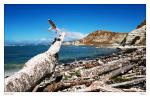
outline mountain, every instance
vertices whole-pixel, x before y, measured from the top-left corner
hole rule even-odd
[[[146,45],[146,20],[145,20],[140,24],[132,31],[128,33],[124,33],[114,32],[102,30],[98,30],[89,34],[89,35],[84,38],[83,39],[74,41],[66,42],[62,43],[65,45],[89,45],[104,46],[113,46],[124,45],[122,46],[129,45],[137,45],[135,46],[142,45]]]
[[[107,45],[113,45],[120,44],[122,41],[127,35],[127,33],[120,33],[108,31],[102,30],[98,30],[96,31],[91,33],[87,36],[84,38],[80,40],[69,42],[65,42],[64,45],[104,45],[102,46]]]
[[[86,37],[81,40],[81,44],[82,43],[86,45],[99,45],[99,44],[103,45],[108,44],[120,44],[123,39],[124,38],[125,38],[127,34],[125,33],[118,33],[109,31],[99,30],[95,32],[93,32]]]

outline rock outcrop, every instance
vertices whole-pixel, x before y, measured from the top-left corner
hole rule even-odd
[[[146,22],[144,19],[144,23],[143,21],[140,25],[138,25],[136,29],[135,29],[129,33],[128,34],[126,38],[125,37],[125,41],[123,45],[137,45],[135,46],[140,45],[146,45]]]
[[[146,90],[146,49],[145,47],[141,48],[137,47],[138,48],[130,48],[124,49],[121,51],[108,56],[105,56],[100,58],[96,58],[91,60],[83,60],[77,61],[67,64],[61,64],[57,65],[54,72],[52,77],[48,77],[42,81],[35,87],[33,91],[36,92],[86,92],[136,92],[145,92]]]
[[[100,45],[115,44],[120,44],[122,40],[126,37],[127,34],[125,33],[119,33],[107,31],[99,30],[101,31],[97,31],[90,34],[86,37],[81,40],[81,44],[82,43],[86,45]]]
[[[87,36],[84,38],[80,40],[68,42],[65,42],[64,45],[113,45],[120,44],[125,37],[126,37],[127,33],[120,33],[108,31],[101,30],[97,30],[97,31],[91,33]]]
[[[64,42],[63,44],[66,45],[91,45],[102,46],[100,47],[105,46],[118,46],[123,45],[123,46],[127,45],[140,46],[146,45],[146,20],[145,20],[140,24],[132,31],[128,33],[121,33],[120,31],[120,33],[108,31],[100,30],[98,30],[89,34],[89,35],[82,39],[81,40],[73,41]]]
[[[63,45],[74,45],[78,46],[79,45],[85,45],[81,43],[80,40],[75,40],[77,41],[69,41],[63,42]]]
[[[144,26],[145,24],[146,26],[146,20],[145,20],[139,25],[138,25],[136,29],[138,29]]]

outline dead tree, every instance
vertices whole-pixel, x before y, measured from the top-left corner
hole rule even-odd
[[[26,62],[24,67],[19,71],[13,75],[5,79],[4,90],[6,92],[17,92],[28,91],[32,89],[34,87],[35,87],[38,82],[40,82],[41,79],[47,75],[53,73],[55,67],[57,62],[57,59],[55,55],[58,53],[61,46],[61,44],[64,38],[65,34],[66,33],[62,32],[59,37],[55,38],[55,39],[53,43],[49,49],[45,52],[38,55],[32,58],[28,61]]]
[[[92,81],[93,80],[72,80],[74,81],[69,81],[63,82],[63,81],[55,83],[49,85],[45,88],[44,89],[45,92],[56,92],[60,90],[62,90],[68,88],[72,86],[85,84],[85,85],[90,83],[91,85]]]
[[[100,80],[94,82],[88,87],[84,89],[78,90],[76,91],[93,91],[98,90],[110,92],[121,92],[122,90],[111,87],[113,86],[106,85],[106,82],[110,80],[108,79],[110,79],[121,74],[123,74],[128,71],[136,65],[132,64],[134,65],[130,64],[129,65],[121,67],[121,68],[114,70],[109,73],[108,73],[100,78]]]
[[[112,61],[107,63],[104,65],[95,67],[88,69],[82,70],[82,76],[85,77],[90,77],[88,76],[92,77],[96,75],[100,75],[111,71],[113,70],[121,67],[129,64],[131,59],[132,58],[122,58],[124,59],[120,58],[122,59]]]
[[[134,67],[135,67],[135,64],[129,64],[129,65],[122,67],[118,69],[112,71],[104,76],[104,78],[102,78],[105,82],[116,76],[123,74],[124,74],[130,70]]]
[[[96,91],[109,92],[123,92],[123,90],[111,87],[110,85],[104,84],[104,82],[102,81],[94,81],[90,86],[83,89],[78,89],[77,92],[89,92],[93,91],[91,92]]]
[[[142,82],[146,81],[146,77],[142,78],[140,78],[129,81],[119,83],[113,84],[110,85],[113,87],[121,87],[128,86],[135,85]]]

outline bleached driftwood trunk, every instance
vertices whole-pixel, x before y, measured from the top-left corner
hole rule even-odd
[[[28,91],[36,85],[42,78],[48,74],[51,74],[54,70],[55,66],[57,62],[57,58],[55,57],[56,56],[54,55],[58,53],[61,46],[61,44],[64,38],[65,34],[63,31],[58,38],[55,38],[55,40],[51,46],[47,51],[36,56],[32,58],[27,62],[26,62],[24,67],[20,71],[9,77],[5,79],[4,90],[6,92],[19,92]]]

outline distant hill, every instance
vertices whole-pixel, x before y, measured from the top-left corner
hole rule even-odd
[[[120,44],[123,39],[124,38],[125,38],[127,34],[125,33],[118,33],[109,31],[99,30],[94,32],[93,32],[86,37],[81,40],[80,40],[82,44],[89,45],[96,45],[103,44],[101,45],[105,44],[103,45],[108,44]]]
[[[120,33],[102,30],[98,30],[96,31],[91,33],[87,36],[84,38],[80,40],[69,42],[65,42],[64,45],[107,45],[116,44],[120,44],[122,41],[127,35],[127,33]]]
[[[124,45],[124,46],[127,45],[146,45],[146,20],[145,20],[140,24],[132,31],[128,33],[116,32],[107,31],[103,30],[98,30],[89,34],[89,35],[84,38],[80,40],[72,41],[65,42],[62,44],[67,45],[89,45],[104,46],[109,46]]]

